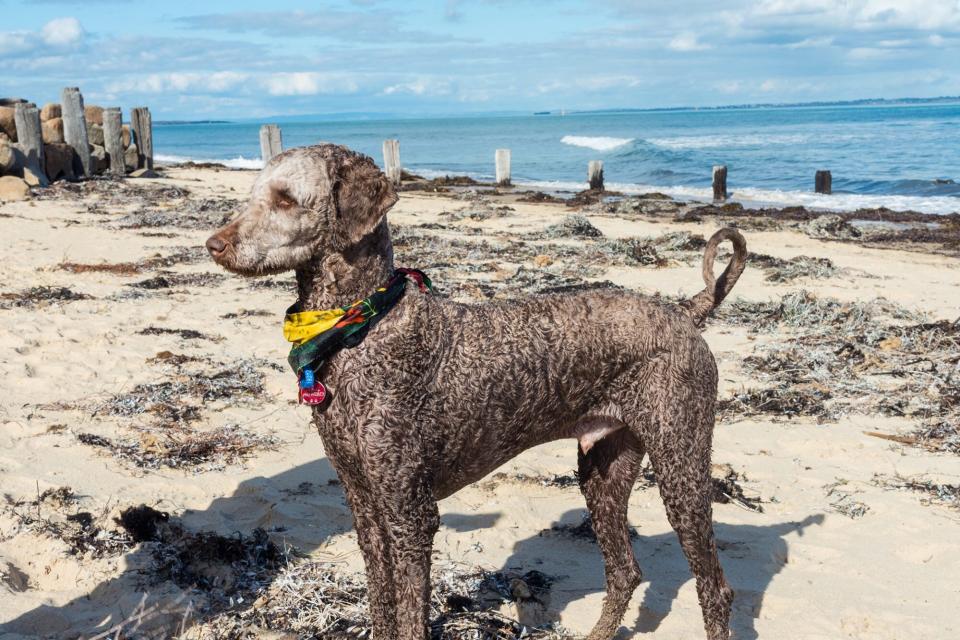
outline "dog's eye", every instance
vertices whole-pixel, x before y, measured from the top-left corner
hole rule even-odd
[[[276,208],[285,209],[293,208],[297,204],[294,198],[285,190],[275,190],[273,196],[273,203]]]

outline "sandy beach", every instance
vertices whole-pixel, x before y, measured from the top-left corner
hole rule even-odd
[[[292,274],[251,281],[224,273],[208,259],[202,242],[244,202],[256,172],[192,166],[165,169],[160,180],[99,179],[38,189],[25,201],[0,204],[0,488],[0,639],[85,637],[295,638],[322,624],[322,637],[357,637],[363,627],[361,559],[344,496],[305,407],[297,406],[281,328],[282,313],[295,299]],[[960,426],[960,271],[957,216],[938,219],[877,211],[835,216],[795,209],[758,212],[677,202],[655,194],[596,202],[589,194],[573,206],[553,198],[470,185],[451,187],[439,181],[404,191],[390,215],[398,264],[427,270],[441,294],[471,305],[566,287],[615,286],[672,299],[699,292],[703,239],[725,224],[738,225],[754,255],[732,295],[704,332],[720,366],[719,416],[715,439],[715,521],[725,573],[735,591],[734,638],[946,639],[960,635]],[[600,614],[604,569],[575,479],[576,445],[572,439],[530,450],[482,481],[443,501],[434,557],[435,609],[454,628],[479,612],[532,627],[554,623],[556,638],[587,633]],[[699,638],[704,633],[695,588],[650,472],[638,483],[629,504],[635,552],[645,575],[623,622],[620,638]]]

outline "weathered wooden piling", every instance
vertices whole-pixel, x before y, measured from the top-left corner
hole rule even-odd
[[[724,201],[728,198],[727,183],[727,169],[726,165],[715,165],[712,170],[712,180],[713,200],[716,202]]]
[[[135,138],[138,152],[138,168],[153,169],[154,164],[153,157],[152,134],[152,118],[148,107],[136,107],[131,112],[131,123]]]
[[[124,149],[122,138],[122,120],[121,109],[117,107],[104,109],[103,118],[104,145],[109,158],[109,172],[114,175],[122,177],[125,173]]]
[[[401,185],[402,171],[400,160],[399,140],[393,139],[388,139],[383,142],[383,152],[385,173],[390,180],[397,186]]]
[[[92,175],[92,165],[85,114],[83,97],[78,87],[68,87],[63,89],[61,96],[61,103],[64,131],[64,139],[74,150],[79,161],[79,167],[75,167],[83,176],[88,177]]]
[[[497,186],[511,186],[511,153],[510,149],[497,149],[495,152],[495,178]]]
[[[268,162],[274,157],[282,152],[282,134],[279,126],[275,124],[267,124],[261,126],[259,134],[260,138],[261,157],[265,165]]]
[[[34,186],[46,186],[48,182],[45,170],[44,152],[41,126],[38,107],[31,103],[20,103],[15,105],[15,123],[18,141],[17,145],[24,157],[24,179]]]
[[[589,189],[603,191],[604,189],[604,183],[603,162],[599,160],[595,160],[588,163],[588,177]]]
[[[818,170],[815,175],[815,192],[822,194],[832,194],[832,175],[830,170]]]

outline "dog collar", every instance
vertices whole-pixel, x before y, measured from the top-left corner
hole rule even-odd
[[[284,338],[293,344],[287,360],[298,377],[299,401],[304,404],[320,405],[327,399],[327,389],[316,377],[316,373],[331,356],[344,347],[351,348],[359,345],[371,327],[393,308],[403,295],[408,280],[416,283],[422,292],[432,291],[432,284],[428,276],[420,270],[397,268],[389,280],[370,296],[346,306],[328,310],[312,311],[301,311],[297,302],[286,311],[283,328]]]

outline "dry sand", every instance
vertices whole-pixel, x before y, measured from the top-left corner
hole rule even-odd
[[[293,297],[290,276],[272,278],[269,286],[222,274],[197,248],[253,182],[254,173],[174,168],[158,181],[99,182],[97,188],[59,190],[28,202],[0,204],[0,358],[0,582],[0,638],[94,636],[136,613],[138,604],[160,607],[129,637],[174,635],[189,606],[188,626],[224,603],[174,577],[177,567],[159,570],[155,544],[135,545],[114,520],[123,509],[144,503],[166,513],[186,531],[248,536],[260,527],[276,542],[345,575],[363,569],[348,510],[306,408],[297,406],[279,321]],[[960,484],[960,456],[864,435],[864,431],[906,435],[931,418],[930,413],[852,410],[853,400],[833,416],[779,414],[730,409],[717,426],[714,459],[720,475],[733,471],[747,498],[760,498],[762,513],[735,503],[714,505],[722,563],[736,594],[733,621],[736,638],[953,638],[960,634],[960,506],[950,488]],[[537,570],[554,581],[539,599],[503,603],[502,613],[529,622],[555,621],[574,633],[587,633],[599,614],[604,589],[601,558],[594,542],[581,535],[584,502],[570,477],[576,466],[575,441],[561,441],[526,452],[492,476],[444,501],[435,554],[436,572],[500,571],[509,577]],[[389,216],[401,238],[397,255],[423,259],[402,264],[428,269],[441,290],[468,301],[577,281],[604,280],[646,293],[687,296],[700,289],[698,250],[664,251],[665,265],[576,257],[598,241],[537,236],[572,213],[565,205],[406,192]],[[741,303],[775,301],[801,290],[874,309],[877,296],[931,319],[955,320],[960,299],[958,259],[929,252],[813,239],[789,224],[763,231],[744,229],[751,251],[785,259],[801,255],[831,259],[836,273],[772,284],[758,266],[749,267],[733,294]],[[702,623],[695,588],[654,486],[641,483],[629,503],[635,551],[645,575],[625,618],[620,637],[702,638]],[[771,384],[744,368],[744,359],[803,332],[802,325],[757,331],[723,315],[705,331],[721,370],[721,399]],[[683,223],[668,215],[622,215],[593,208],[586,215],[608,240],[658,236],[678,231],[707,236],[719,225],[715,218]],[[184,442],[225,426],[243,455],[230,459],[217,449],[170,468]],[[232,573],[214,564],[198,572],[241,612],[258,594],[231,593]],[[491,243],[542,243],[527,251],[457,250],[470,269],[430,252],[486,239]],[[129,227],[140,215],[181,213],[188,203],[196,217],[187,226]],[[172,415],[155,399],[173,384],[175,404],[195,407],[187,415]],[[933,481],[942,495],[890,487],[910,480]],[[87,265],[129,263],[115,272],[59,268],[64,263]],[[215,623],[187,629],[184,637],[215,636]],[[869,378],[891,382],[891,400],[907,373]],[[129,444],[127,457],[115,457],[104,444]],[[418,250],[417,233],[433,233],[436,237]],[[90,297],[69,301],[59,287]],[[267,571],[256,578],[264,589],[272,579]],[[139,395],[137,385],[158,385]]]

